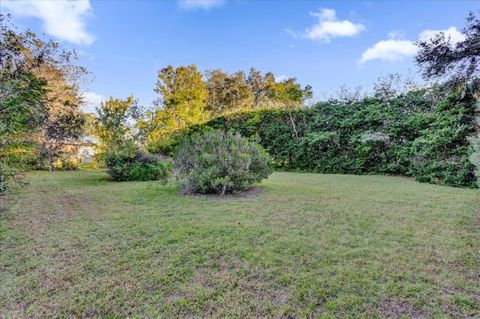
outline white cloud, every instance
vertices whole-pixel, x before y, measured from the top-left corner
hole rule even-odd
[[[403,31],[399,30],[391,30],[387,35],[388,38],[391,39],[403,39],[405,37],[405,33]]]
[[[428,41],[434,38],[437,34],[442,33],[444,33],[446,39],[450,39],[450,43],[452,44],[456,44],[457,43],[465,40],[465,35],[458,31],[457,28],[453,26],[449,28],[444,30],[425,30],[420,33],[419,37],[419,41]]]
[[[365,30],[365,25],[358,23],[354,23],[348,20],[339,20],[337,19],[335,10],[331,9],[322,9],[318,12],[309,13],[314,17],[318,18],[318,22],[311,27],[305,30],[303,37],[313,40],[323,41],[328,43],[332,38],[341,37],[351,37],[356,35]]]
[[[375,59],[390,61],[402,61],[405,57],[409,57],[415,55],[418,49],[414,42],[407,40],[390,39],[388,40],[384,40],[377,42],[374,46],[369,48],[363,53],[359,63],[364,63],[371,60],[377,60]]]
[[[388,40],[383,40],[378,42],[373,46],[367,49],[363,54],[359,62],[362,63],[372,60],[401,61],[405,59],[403,58],[414,56],[419,49],[413,41],[402,39],[404,35],[403,31],[392,31],[388,33]],[[465,40],[465,35],[458,31],[456,27],[451,27],[444,30],[425,30],[420,33],[418,37],[418,41],[428,41],[434,38],[436,34],[443,32],[448,40],[449,38],[451,45],[459,42]]]
[[[88,91],[89,92],[84,92],[83,91],[82,96],[86,104],[82,107],[82,111],[90,113],[94,113],[95,112],[97,107],[100,107],[101,102],[105,101],[105,98],[101,95],[98,94],[94,92]]]
[[[181,8],[189,10],[199,9],[208,10],[215,7],[218,7],[224,4],[225,0],[178,0],[178,3]]]
[[[46,33],[63,40],[76,44],[81,44],[88,45],[93,43],[94,39],[92,35],[87,32],[85,24],[85,19],[92,14],[92,9],[89,0],[80,0],[76,1],[62,0],[51,1],[31,0],[16,1],[6,0],[2,0],[2,5],[14,14],[21,16],[35,17],[42,20],[44,29]]]
[[[279,75],[275,77],[276,82],[281,82],[289,79],[290,78],[286,75]]]

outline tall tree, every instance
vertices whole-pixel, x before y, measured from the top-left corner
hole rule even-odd
[[[280,103],[284,107],[299,107],[303,106],[306,100],[311,98],[313,94],[311,86],[308,85],[303,89],[300,84],[296,82],[296,78],[290,78],[283,81],[277,82],[273,85],[271,87],[268,97],[272,100]]]
[[[51,44],[37,41],[36,36],[30,32],[20,34],[14,31],[14,27],[10,24],[8,16],[0,15],[0,147],[4,147],[8,143],[18,139],[24,134],[34,132],[44,121],[46,113],[44,101],[46,81],[36,76],[32,69],[43,63],[50,50]],[[30,47],[27,52],[26,47]]]
[[[45,64],[33,71],[39,76],[47,81],[45,101],[47,116],[42,128],[41,132],[38,136],[38,140],[41,146],[45,161],[44,165],[51,169],[55,169],[56,161],[60,159],[64,161],[77,154],[79,145],[78,140],[82,135],[85,118],[80,109],[83,101],[76,82],[83,72],[81,69],[71,68],[67,65],[51,64]]]
[[[101,106],[97,110],[97,116],[94,125],[94,134],[100,141],[98,155],[100,159],[104,159],[105,154],[111,151],[116,151],[122,148],[127,140],[132,138],[133,136],[132,122],[137,118],[137,105],[132,95],[123,100],[111,97],[106,101],[101,103]]]
[[[208,93],[207,104],[207,108],[211,113],[212,116],[216,116],[240,111],[251,110],[253,107],[253,101],[254,97],[252,92],[246,81],[244,72],[240,71],[230,75],[220,70],[215,70],[207,72],[207,87]]]
[[[263,75],[258,70],[251,68],[246,81],[253,94],[254,98],[253,108],[272,108],[297,107],[303,106],[306,100],[312,97],[312,88],[308,85],[304,88],[297,82],[296,78],[291,78],[281,81],[276,81],[273,73],[269,72]]]
[[[480,69],[480,20],[474,12],[470,12],[466,20],[466,26],[462,29],[463,40],[453,44],[450,38],[444,32],[440,32],[432,38],[426,41],[422,41],[418,43],[420,49],[416,57],[416,61],[423,71],[423,76],[427,79],[432,79],[448,76],[450,81],[454,83],[472,80],[473,78],[478,77]]]
[[[85,73],[85,69],[73,63],[75,56],[74,52],[61,49],[58,43],[52,40],[45,41],[39,38],[31,31],[20,33],[16,32],[14,27],[9,21],[9,16],[0,15],[1,35],[0,65],[1,71],[0,100],[17,95],[21,92],[25,96],[25,89],[39,81],[43,82],[44,90],[41,99],[36,99],[36,108],[30,110],[30,120],[37,119],[34,123],[38,123],[40,127],[38,131],[32,130],[22,139],[37,143],[41,148],[41,155],[38,159],[45,159],[45,167],[52,168],[57,159],[74,154],[76,150],[76,142],[82,132],[83,118],[80,108],[83,102],[79,93],[79,81]],[[17,104],[8,108],[9,112],[18,111],[22,104]],[[42,117],[33,115],[42,113]]]
[[[150,149],[156,149],[156,145],[165,141],[174,133],[188,126],[202,122],[210,118],[210,113],[206,108],[206,103],[208,96],[208,92],[207,87],[202,75],[195,65],[183,66],[175,68],[170,65],[158,71],[158,78],[156,87],[153,90],[160,95],[156,103],[157,108],[152,111],[146,113],[145,118],[138,121],[137,125],[143,138]]]
[[[178,128],[182,128],[202,121],[208,118],[208,114],[205,109],[208,92],[201,73],[197,69],[196,65],[182,66],[175,68],[171,65],[159,71],[157,85],[154,92],[161,94],[160,105],[175,122]]]
[[[480,82],[479,77],[480,73],[480,20],[474,12],[470,12],[466,20],[466,26],[462,29],[463,40],[456,43],[452,43],[451,39],[442,32],[427,41],[423,41],[419,43],[420,49],[416,57],[416,62],[423,70],[423,76],[427,79],[436,79],[448,77],[448,82],[451,84],[472,83],[477,101],[480,100]],[[476,137],[471,137],[471,144],[473,152],[470,158],[472,164],[478,167],[476,171],[479,187],[480,184],[480,111],[476,115],[478,125],[477,128]]]
[[[37,132],[45,120],[47,114],[45,106],[46,81],[38,77],[32,72],[32,68],[41,64],[49,55],[52,44],[38,41],[32,32],[17,33],[9,21],[9,17],[0,14],[0,193],[5,191],[9,182],[17,177],[28,160],[32,158],[31,153],[32,147],[27,142],[32,134]],[[24,49],[29,46],[28,52]]]
[[[272,86],[275,84],[275,78],[273,73],[269,72],[264,75],[262,75],[260,71],[256,70],[255,68],[251,68],[248,75],[247,79],[247,83],[252,91],[254,98],[254,108],[259,108],[264,103],[268,100],[268,96],[271,91]]]

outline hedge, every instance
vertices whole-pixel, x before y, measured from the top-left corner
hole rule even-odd
[[[439,86],[429,88],[414,91],[386,100],[370,97],[354,103],[343,103],[334,100],[320,103],[308,108],[289,110],[263,110],[218,117],[200,125],[194,126],[176,134],[160,151],[173,155],[182,140],[193,133],[213,129],[232,129],[257,142],[273,157],[275,169],[296,170],[324,173],[359,174],[386,174],[410,176],[422,182],[462,187],[476,187],[475,167],[470,161],[474,149],[469,140],[479,132],[478,121],[479,112],[475,100],[476,86],[466,86],[449,89]]]

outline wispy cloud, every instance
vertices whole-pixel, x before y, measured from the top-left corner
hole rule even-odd
[[[388,34],[388,40],[381,40],[371,47],[364,51],[359,61],[361,63],[373,60],[381,60],[394,62],[397,61],[402,61],[406,58],[412,57],[418,52],[418,48],[414,41],[402,39],[404,36],[403,32],[399,31],[393,31]],[[455,44],[464,40],[465,40],[465,35],[458,31],[456,27],[451,27],[444,30],[425,30],[420,33],[418,37],[418,41],[428,41],[434,38],[438,33],[443,33],[450,42],[451,44]]]
[[[366,28],[363,24],[354,22],[347,20],[339,20],[336,15],[336,11],[332,9],[324,9],[319,10],[318,12],[311,12],[310,15],[317,18],[317,23],[307,29],[302,33],[298,34],[288,29],[288,33],[295,37],[301,37],[327,43],[331,41],[331,39],[339,37],[351,37],[356,35],[365,30]]]
[[[181,8],[188,10],[192,10],[199,9],[208,10],[217,7],[221,6],[226,2],[223,0],[178,0],[178,3]]]
[[[64,0],[49,1],[31,0],[18,1],[2,0],[2,6],[13,14],[20,16],[35,17],[41,19],[43,22],[44,31],[48,34],[60,39],[76,44],[87,45],[93,43],[94,38],[86,29],[85,19],[92,15],[92,9],[89,0],[68,1]]]

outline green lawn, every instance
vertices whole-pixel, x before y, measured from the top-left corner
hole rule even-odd
[[[373,176],[326,175],[293,173],[276,173],[259,186],[264,192],[251,197],[223,199],[178,196],[174,187],[152,182],[112,183],[101,170],[72,172],[39,172],[28,175],[29,185],[2,199],[7,209],[1,212],[0,247],[0,317],[83,317],[248,318],[252,317],[329,318],[478,318],[480,314],[480,191],[452,188],[417,183],[405,178]]]

